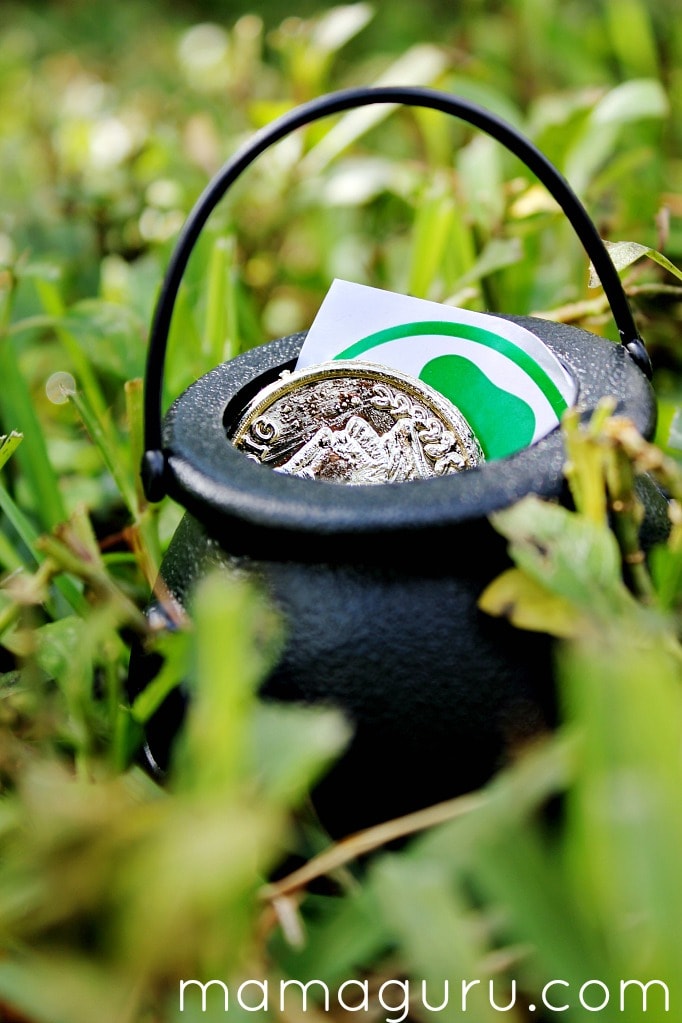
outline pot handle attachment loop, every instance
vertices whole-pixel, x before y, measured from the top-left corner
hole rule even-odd
[[[651,377],[651,363],[643,341],[638,332],[621,280],[594,223],[567,181],[548,159],[524,136],[508,123],[478,105],[455,95],[422,87],[389,86],[354,88],[331,93],[294,108],[257,133],[217,172],[195,204],[184,225],[170,259],[155,310],[150,336],[146,370],[144,413],[145,417],[145,451],[142,464],[142,477],[146,495],[150,501],[159,501],[167,492],[167,476],[171,471],[162,440],[162,388],[167,344],[173,310],[182,278],[194,246],[210,214],[236,180],[264,151],[295,130],[330,115],[373,104],[386,104],[434,109],[464,121],[494,138],[520,159],[546,188],[562,209],[579,239],[603,287],[624,347],[645,375]]]

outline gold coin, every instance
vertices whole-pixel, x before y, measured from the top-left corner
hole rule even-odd
[[[337,360],[285,374],[259,392],[243,413],[230,437],[235,446],[255,460],[283,473],[329,482],[349,484],[381,484],[436,477],[474,467],[484,460],[481,448],[464,416],[451,402],[419,379],[379,365],[352,360]]]

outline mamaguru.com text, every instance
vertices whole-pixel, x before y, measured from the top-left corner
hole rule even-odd
[[[407,1017],[410,1007],[415,1005],[436,1014],[448,1008],[466,1014],[475,1014],[476,999],[485,998],[492,1010],[503,1014],[522,1004],[517,980],[503,981],[462,980],[455,983],[445,979],[438,985],[398,978],[385,980],[378,988],[365,979],[349,979],[334,988],[319,979],[308,980],[284,979],[274,982],[263,979],[247,979],[231,986],[221,980],[181,979],[179,987],[179,1012],[204,1013],[208,1011],[229,1013],[232,1007],[256,1014],[273,1010],[284,1012],[288,1005],[295,1006],[298,1012],[328,1013],[337,1007],[348,1012],[379,1012],[379,1018],[388,1023],[402,1023]],[[538,1003],[528,1005],[529,1010],[560,1014],[578,1008],[597,1014],[610,1008],[634,1018],[636,1014],[651,1012],[658,1016],[671,1011],[669,987],[661,980],[623,980],[610,986],[602,980],[590,978],[578,985],[561,979],[548,980],[539,994]]]

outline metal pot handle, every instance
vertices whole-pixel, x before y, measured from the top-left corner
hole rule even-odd
[[[471,124],[494,138],[520,159],[547,189],[565,213],[591,262],[606,294],[623,345],[637,365],[647,377],[651,377],[651,363],[643,341],[636,328],[632,312],[616,269],[592,220],[566,180],[547,158],[526,138],[510,125],[485,109],[460,97],[422,87],[389,86],[353,88],[332,93],[296,107],[254,135],[216,174],[197,201],[186,221],[171,256],[154,313],[147,358],[145,392],[145,452],[142,463],[142,480],[149,501],[159,501],[167,492],[168,459],[162,445],[162,389],[166,350],[172,314],[180,284],[193,248],[211,212],[244,170],[267,149],[294,130],[327,116],[355,108],[379,103],[435,109]]]

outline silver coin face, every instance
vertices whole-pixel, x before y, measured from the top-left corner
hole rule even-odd
[[[261,391],[245,410],[230,437],[235,446],[257,461],[283,473],[335,483],[352,484],[382,484],[440,476],[471,468],[484,461],[479,443],[459,410],[440,394],[417,379],[379,365],[350,360],[339,360],[287,374]]]

